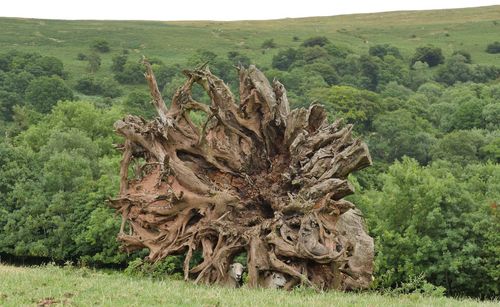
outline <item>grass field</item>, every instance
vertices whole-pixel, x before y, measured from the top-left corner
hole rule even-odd
[[[150,21],[71,21],[0,18],[0,52],[11,50],[36,51],[46,55],[53,55],[62,59],[71,76],[77,76],[85,72],[86,62],[77,61],[76,57],[79,52],[88,52],[90,43],[98,38],[107,40],[113,48],[111,53],[102,55],[103,67],[109,67],[113,55],[125,48],[132,50],[138,56],[143,55],[160,58],[166,63],[184,63],[198,49],[210,50],[224,56],[230,50],[238,51],[248,56],[261,67],[269,66],[276,49],[262,50],[261,45],[264,40],[273,38],[279,47],[291,47],[300,45],[302,40],[314,36],[322,35],[328,37],[332,42],[349,47],[360,54],[366,52],[371,45],[382,43],[389,43],[400,48],[405,55],[411,55],[416,47],[431,43],[442,48],[445,55],[449,55],[455,50],[461,49],[471,53],[474,62],[482,64],[499,64],[500,54],[493,55],[484,52],[487,44],[499,40],[500,26],[500,5],[485,7],[447,10],[413,11],[303,18],[262,21],[213,22],[207,21],[186,22]],[[100,72],[109,74],[107,69]],[[293,37],[298,37],[299,41],[294,41]]]
[[[69,267],[44,266],[40,267],[17,267],[0,264],[0,306],[44,306],[55,305],[89,306],[93,305],[110,306],[253,306],[414,306],[498,306],[498,302],[487,301],[483,302],[467,299],[463,299],[423,297],[419,295],[404,295],[394,296],[371,293],[341,293],[337,292],[319,293],[308,290],[300,290],[289,292],[277,290],[249,289],[245,288],[235,289],[228,289],[219,287],[197,286],[181,281],[168,279],[160,281],[125,276],[118,272],[105,273],[88,269],[77,269]]]

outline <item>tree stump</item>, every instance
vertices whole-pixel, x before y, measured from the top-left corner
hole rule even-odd
[[[290,110],[285,88],[279,81],[270,82],[255,66],[239,67],[239,104],[235,99],[228,86],[205,67],[183,72],[187,79],[174,95],[169,109],[162,99],[150,64],[145,60],[147,79],[158,117],[150,122],[131,114],[115,123],[116,132],[125,137],[120,173],[121,183],[119,196],[109,204],[123,215],[118,239],[127,252],[145,248],[149,249],[148,261],[156,262],[170,255],[185,254],[184,277],[197,283],[223,283],[228,277],[228,269],[235,256],[247,252],[248,286],[263,286],[266,274],[277,272],[286,277],[286,290],[300,284],[322,289],[339,289],[343,290],[367,288],[372,280],[374,250],[373,239],[367,235],[361,214],[351,202],[341,199],[355,191],[347,179],[349,173],[371,165],[371,158],[366,144],[351,136],[352,125],[343,125],[341,119],[329,125],[324,107],[315,104],[307,108]],[[201,85],[210,98],[211,104],[207,105],[194,100],[190,92],[195,83]],[[205,112],[207,119],[200,128],[191,121],[190,112],[194,110]],[[190,263],[194,252],[202,254],[202,261],[191,268]],[[131,165],[135,166],[135,177],[128,176]]]

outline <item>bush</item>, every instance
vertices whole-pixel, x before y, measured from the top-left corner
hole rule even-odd
[[[126,113],[131,114],[139,115],[146,118],[151,118],[155,115],[154,110],[150,103],[151,97],[148,92],[140,91],[133,91],[129,93],[124,101],[124,105]]]
[[[487,45],[486,52],[491,54],[495,54],[500,53],[500,42],[496,41],[492,43]]]
[[[128,57],[129,56],[125,53],[122,53],[122,54],[114,56],[112,59],[112,61],[111,70],[116,73],[119,72],[123,72],[125,64],[126,64]]]
[[[88,63],[87,67],[87,71],[91,73],[95,73],[96,72],[100,69],[101,63],[101,59],[99,55],[95,53],[91,53],[87,58]]]
[[[57,58],[49,56],[44,56],[34,59],[25,65],[24,70],[32,74],[37,77],[42,76],[49,76],[57,75],[63,78],[63,65],[62,61]]]
[[[465,58],[465,63],[469,63],[468,64],[472,63],[472,58],[470,53],[466,51],[462,50],[457,50],[452,53],[452,56],[459,55],[460,55]]]
[[[262,49],[272,49],[277,47],[277,45],[274,41],[274,39],[270,38],[272,39],[268,39],[263,42],[261,46]]]
[[[93,76],[85,76],[79,79],[78,79],[76,84],[75,87],[76,90],[86,95],[97,95],[101,90],[100,86],[97,83],[97,82]]]
[[[110,47],[108,42],[105,40],[97,40],[92,43],[91,48],[95,50],[96,51],[103,53],[106,53],[110,51]]]
[[[101,96],[106,97],[113,98],[121,96],[123,93],[122,89],[117,81],[109,78],[105,78],[101,80],[100,79],[101,90],[100,94]]]
[[[379,44],[377,45],[371,46],[369,49],[369,55],[378,57],[382,59],[387,55],[391,55],[395,57],[396,58],[402,58],[399,49],[393,46],[391,46],[387,44]]]
[[[398,295],[403,294],[419,294],[425,296],[440,297],[444,296],[444,294],[447,289],[441,286],[436,286],[428,282],[425,278],[425,274],[421,274],[416,276],[415,275],[411,275],[404,281],[398,286],[390,291],[389,293]]]
[[[155,263],[151,263],[143,260],[141,258],[137,258],[129,263],[128,267],[124,271],[125,275],[134,276],[149,277],[159,279],[166,277],[167,274],[174,278],[181,279],[182,277],[182,260],[180,256],[167,256],[167,257]]]
[[[119,83],[124,84],[140,84],[145,83],[144,72],[144,68],[142,64],[137,62],[127,62],[123,67],[123,71],[115,73],[115,78]]]
[[[329,40],[324,36],[315,36],[317,37],[312,37],[305,40],[302,44],[303,47],[309,47],[318,46],[322,47],[328,44],[329,42]]]
[[[39,77],[30,82],[30,83],[26,90],[25,97],[28,103],[36,110],[42,113],[46,113],[50,111],[53,105],[54,105],[61,100],[73,100],[73,92],[60,77],[55,76],[53,77]]]
[[[465,82],[469,81],[473,79],[473,71],[470,64],[467,64],[467,59],[461,55],[455,55],[448,59],[447,59],[445,64],[440,66],[437,71],[435,79],[437,82],[444,83],[448,85],[452,85],[457,82]]]
[[[437,286],[445,287],[448,294],[490,297],[499,296],[498,269],[498,241],[500,237],[498,226],[500,216],[493,200],[499,198],[500,166],[493,163],[470,165],[463,168],[448,162],[435,162],[426,167],[421,167],[415,160],[404,158],[402,162],[395,162],[387,172],[379,177],[383,183],[381,190],[373,190],[358,202],[368,217],[369,227],[377,245],[376,267],[379,287],[401,288],[403,292],[424,292],[438,294],[443,290],[423,283],[423,272],[427,282]],[[420,276],[416,278],[408,279],[408,276]]]
[[[298,53],[296,49],[291,48],[287,48],[289,49],[281,50],[273,57],[272,62],[272,67],[281,70],[288,70],[293,63],[298,57]]]
[[[227,56],[229,60],[233,65],[237,65],[240,64],[246,67],[248,67],[249,66],[251,62],[250,58],[244,55],[243,55],[236,51],[229,51],[227,55]]]
[[[83,61],[87,60],[87,55],[83,53],[78,53],[76,59],[79,61]]]
[[[76,260],[80,259],[90,263],[124,263],[128,255],[119,252],[116,237],[120,227],[120,220],[105,203],[106,199],[117,191],[120,179],[116,171],[119,167],[120,156],[116,153],[111,144],[120,141],[110,128],[115,121],[123,116],[119,108],[98,109],[90,102],[66,102],[59,102],[51,111],[14,138],[11,143],[0,142],[0,201],[1,205],[0,224],[0,252],[21,257],[47,257],[56,261]],[[42,87],[57,93],[57,87]],[[36,82],[48,78],[43,77],[32,82]]]
[[[440,48],[430,45],[427,46],[417,47],[414,55],[411,60],[411,65],[415,64],[417,62],[423,62],[427,63],[430,67],[436,66],[443,63],[444,61],[444,56],[443,56],[441,48]]]
[[[74,88],[78,91],[86,95],[100,95],[100,96],[113,98],[118,97],[123,93],[119,85],[115,80],[109,79],[98,79],[92,76],[85,76],[76,81],[78,82]]]

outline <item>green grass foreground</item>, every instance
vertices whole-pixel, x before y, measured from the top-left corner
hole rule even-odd
[[[290,292],[278,290],[241,288],[237,289],[230,289],[214,286],[197,286],[183,281],[166,279],[160,281],[126,276],[118,272],[104,272],[87,269],[63,268],[51,265],[36,267],[17,267],[0,264],[0,306],[55,306],[59,305],[88,306],[94,305],[113,306],[273,306],[430,306],[498,306],[498,302],[488,301],[484,302],[468,299],[462,299],[425,297],[418,295],[402,295],[396,296],[373,293],[345,293],[337,292],[319,293],[306,288]]]

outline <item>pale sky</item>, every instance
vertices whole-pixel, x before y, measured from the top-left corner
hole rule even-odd
[[[404,10],[417,10],[470,7],[500,4],[500,0],[493,1],[483,0],[375,0],[311,0],[295,1],[249,0],[243,1],[229,0],[111,0],[0,0],[0,17],[17,17],[55,19],[93,19],[116,20],[247,20],[270,19],[316,16],[326,16],[346,14]]]

